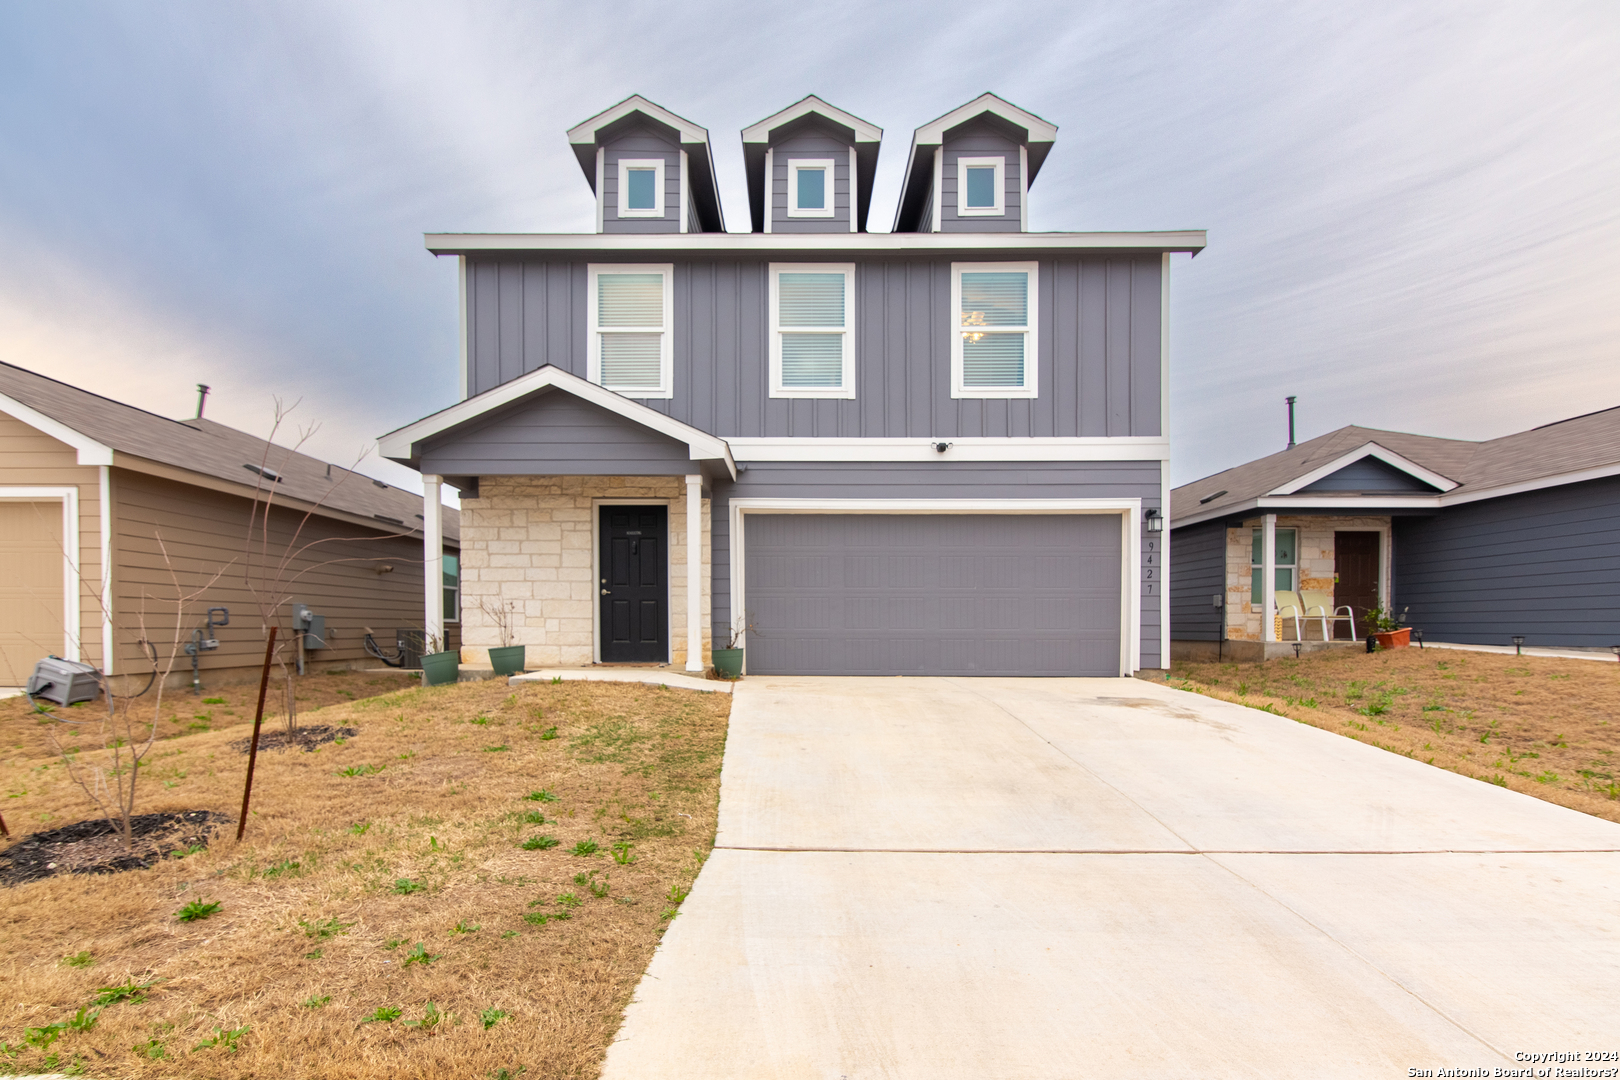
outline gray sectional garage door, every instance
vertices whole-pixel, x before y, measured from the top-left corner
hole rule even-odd
[[[744,518],[748,672],[755,674],[1116,676],[1120,673],[1121,525],[1118,515],[991,515],[749,514]]]

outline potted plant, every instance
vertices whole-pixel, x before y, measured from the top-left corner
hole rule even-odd
[[[723,679],[736,680],[741,676],[744,659],[744,650],[739,644],[747,628],[745,618],[740,618],[732,625],[726,647],[712,649],[713,664],[717,675]]]
[[[1409,646],[1410,629],[1400,625],[1400,620],[1381,603],[1368,611],[1364,619],[1364,624],[1367,634],[1377,642],[1377,647],[1383,649],[1404,648]]]
[[[436,635],[429,633],[424,641],[428,650],[421,658],[424,686],[440,685],[457,682],[459,675],[459,651],[443,651],[441,639]]]
[[[498,632],[501,645],[489,649],[490,662],[496,675],[514,675],[523,672],[526,658],[526,646],[513,644],[515,606],[510,600],[504,603],[481,600],[480,607],[486,617],[492,621]]]

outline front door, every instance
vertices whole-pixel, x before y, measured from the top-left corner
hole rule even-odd
[[[669,660],[668,642],[667,513],[666,506],[604,506],[600,508],[599,596],[600,602],[600,656],[603,663],[663,663]]]
[[[1335,576],[1334,605],[1351,605],[1354,612],[1358,630],[1363,627],[1365,614],[1378,604],[1380,533],[1363,531],[1337,531],[1335,535]],[[1341,621],[1333,624],[1336,638],[1347,640],[1351,637],[1350,628]]]

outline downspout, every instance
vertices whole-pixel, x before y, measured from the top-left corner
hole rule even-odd
[[[112,538],[110,479],[110,466],[102,464],[99,468],[99,494],[102,621],[101,630],[101,668],[104,675],[110,676],[115,673],[114,638],[113,627],[112,566],[111,562]]]

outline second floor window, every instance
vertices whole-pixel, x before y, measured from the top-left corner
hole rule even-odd
[[[788,161],[788,213],[790,217],[832,217],[834,213],[834,161],[830,159],[799,159]]]
[[[667,398],[672,396],[672,344],[671,319],[673,267],[665,264],[598,264],[589,267],[588,305],[590,310],[588,380],[630,397]]]
[[[1038,354],[1036,337],[1038,268],[1036,263],[956,263],[952,269],[953,328],[952,343],[952,397],[1037,397],[1036,361]]]
[[[620,159],[618,185],[618,217],[649,217],[660,218],[664,216],[664,162],[660,159]]]
[[[853,264],[773,264],[770,269],[771,338],[770,371],[772,397],[854,397],[853,295],[854,271]]]
[[[991,157],[958,157],[958,201],[957,212],[959,216],[1001,216],[1004,212],[1004,181],[1005,159],[999,156]]]

